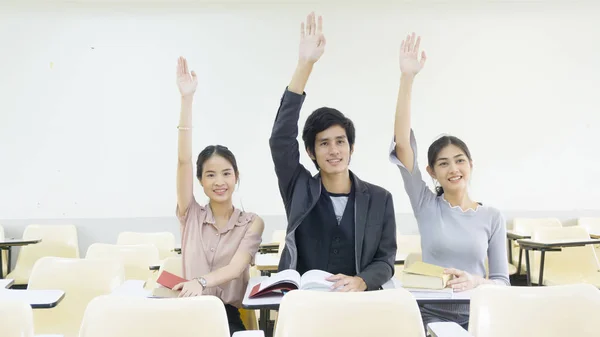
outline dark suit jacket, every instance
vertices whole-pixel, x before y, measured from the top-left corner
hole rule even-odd
[[[288,222],[285,246],[279,264],[279,270],[295,269],[297,264],[297,249],[295,239],[295,231],[319,199],[321,192],[321,179],[319,174],[314,176],[299,162],[298,127],[299,115],[305,96],[290,92],[286,89],[281,101],[269,141],[281,196],[283,200]],[[383,188],[360,180],[357,176],[350,172],[354,179],[355,188],[355,255],[357,276],[361,277],[367,285],[367,290],[377,290],[393,276],[396,251],[396,229],[394,208],[391,194]]]

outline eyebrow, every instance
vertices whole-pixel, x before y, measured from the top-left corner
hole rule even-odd
[[[443,158],[439,158],[435,161],[437,162],[443,160],[448,160],[448,158],[442,157]],[[452,158],[457,158],[462,156],[466,156],[463,154],[459,154],[457,155],[456,155]]]
[[[222,172],[233,171],[231,168],[227,168],[227,169],[222,170]],[[204,172],[209,173],[215,173],[215,171],[213,170],[207,170]]]
[[[346,135],[343,135],[335,137],[335,139],[339,139],[338,140],[342,139],[346,139],[347,137]],[[319,142],[321,142],[329,140],[331,138],[323,138],[319,139]]]

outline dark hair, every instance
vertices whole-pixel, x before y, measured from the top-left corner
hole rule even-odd
[[[322,107],[312,112],[310,116],[308,117],[304,126],[302,137],[306,149],[310,151],[310,153],[314,155],[315,151],[315,142],[317,134],[333,126],[338,125],[344,128],[351,149],[353,147],[355,140],[355,128],[353,122],[342,113],[335,109],[327,107]],[[320,168],[316,160],[312,160],[318,170]]]
[[[211,145],[206,147],[202,150],[198,156],[196,164],[197,170],[197,178],[200,179],[202,178],[203,168],[204,163],[210,158],[215,155],[221,156],[222,157],[231,163],[236,177],[237,178],[239,177],[239,173],[237,163],[235,157],[231,151],[227,147],[220,145]]]
[[[463,141],[458,138],[454,136],[442,136],[431,144],[428,150],[428,163],[429,167],[433,170],[436,161],[438,156],[442,149],[449,145],[454,145],[460,148],[471,162],[472,158],[470,152],[467,146]],[[443,195],[444,191],[442,186],[436,186],[435,190],[436,190],[437,196]]]

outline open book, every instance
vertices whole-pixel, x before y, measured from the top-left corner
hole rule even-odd
[[[444,274],[444,268],[442,267],[422,262],[423,261],[417,261],[404,269],[402,275],[402,283],[403,287],[408,288],[435,289],[444,289],[451,278],[451,274]]]
[[[157,279],[156,283],[160,285],[152,290],[152,297],[163,298],[178,297],[180,290],[172,290],[173,287],[178,284],[184,282],[189,281],[176,275],[166,271],[162,271],[162,272]]]
[[[249,295],[249,298],[255,298],[266,295],[279,294],[283,294],[288,291],[300,289],[307,290],[329,291],[335,282],[325,280],[333,274],[320,270],[312,270],[308,271],[301,276],[296,270],[288,269],[277,273],[260,283],[255,285],[252,289]]]

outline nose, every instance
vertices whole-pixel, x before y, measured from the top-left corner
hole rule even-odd
[[[340,152],[340,150],[337,144],[333,143],[329,148],[329,154],[332,155],[338,155]]]

